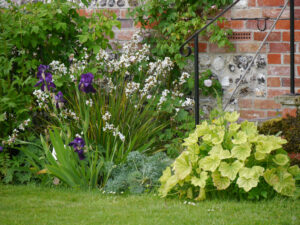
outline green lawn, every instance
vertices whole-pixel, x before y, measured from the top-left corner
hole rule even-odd
[[[107,224],[116,225],[120,224],[139,225],[152,225],[163,224],[190,225],[203,224],[208,225],[215,224],[220,225],[224,224],[229,225],[248,225],[255,224],[260,225],[267,224],[273,225],[277,224],[296,225],[300,225],[300,200],[295,200],[283,198],[278,198],[268,201],[255,202],[247,201],[233,201],[217,200],[198,203],[194,206],[185,204],[181,201],[173,199],[165,200],[153,195],[131,196],[126,196],[104,195],[97,191],[86,192],[59,188],[48,188],[32,186],[2,186],[0,188],[0,224],[19,225],[36,225],[52,224],[71,225],[82,224],[87,225],[91,224],[100,225]]]

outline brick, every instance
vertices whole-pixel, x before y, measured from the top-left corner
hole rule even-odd
[[[260,99],[258,99],[254,101],[254,108],[259,109],[280,109],[281,107],[281,105],[277,103],[273,100],[267,100],[269,99],[264,100]]]
[[[290,55],[284,55],[284,64],[290,64]],[[295,54],[295,64],[300,64],[300,54]]]
[[[268,64],[281,64],[281,54],[268,54]]]
[[[199,43],[198,46],[198,52],[207,52],[207,43]]]
[[[118,16],[122,19],[128,18],[128,9],[121,9],[120,12],[120,16]]]
[[[290,29],[290,21],[288,20],[279,20],[276,25],[275,28],[275,29],[288,30]],[[300,22],[299,20],[296,20],[294,21],[295,27],[294,26],[295,30],[300,30]]]
[[[271,76],[289,76],[290,72],[290,66],[281,66],[269,65],[268,68],[268,75]]]
[[[107,15],[108,16],[112,13],[116,14],[116,15],[119,19],[120,15],[120,10],[118,9],[96,9],[95,11],[98,13],[100,13],[104,15]]]
[[[281,81],[279,77],[269,77],[267,80],[267,86],[270,87],[280,87],[281,85]]]
[[[253,102],[253,100],[251,99],[239,99],[238,106],[239,104],[239,108],[252,108]]]
[[[257,25],[257,21],[255,20],[250,20],[246,21],[246,28],[248,29],[252,29],[256,31],[258,30]],[[267,20],[266,25],[266,29],[270,29],[273,23],[273,21],[269,20]]]
[[[243,119],[257,119],[266,117],[266,113],[265,111],[251,110],[241,110],[239,111],[240,113],[240,117]]]
[[[243,29],[245,27],[244,22],[245,21],[239,20],[234,20],[230,21],[230,27],[228,28],[235,29]]]
[[[296,117],[296,114],[297,108],[284,108],[282,111],[283,117],[286,118],[287,116],[288,115]]]
[[[275,53],[280,53],[289,52],[290,50],[290,44],[288,43],[271,43],[269,44],[270,52]]]
[[[290,92],[289,89],[268,89],[268,93],[267,94],[268,98],[274,98],[276,96],[285,95],[283,94],[288,94]]]
[[[122,31],[116,31],[115,34],[115,39],[118,40],[122,40],[126,41],[131,39],[133,35],[136,31],[134,30],[128,30],[124,31],[124,30]]]
[[[227,47],[220,48],[215,44],[209,44],[209,52],[212,53],[227,53],[232,52],[230,53],[235,52],[237,51],[235,50],[231,50]]]
[[[237,45],[237,51],[243,53],[253,53],[257,51],[260,46],[260,43],[252,43],[246,42],[248,43],[239,43],[235,44]],[[266,46],[265,44],[261,50],[261,52],[266,52]]]
[[[122,19],[120,20],[121,24],[121,29],[128,28],[133,28],[133,20],[129,19]]]
[[[94,10],[92,9],[81,9],[77,10],[77,13],[81,16],[90,17],[94,12]]]
[[[282,39],[284,41],[290,41],[290,32],[283,32]],[[300,42],[300,30],[298,33],[296,30],[294,38],[296,42]]]
[[[281,41],[281,32],[272,32],[269,36],[267,40],[268,41]],[[260,41],[264,40],[265,36],[266,38],[267,32],[254,32],[254,40],[259,41]]]
[[[295,0],[294,3],[295,6],[300,6],[300,0]]]
[[[300,75],[300,66],[297,66],[297,73],[299,77]]]
[[[258,6],[283,6],[284,4],[284,0],[258,0],[257,2]]]
[[[231,12],[232,19],[233,18],[258,18],[262,17],[262,8],[252,8],[248,9],[233,9]]]
[[[290,78],[282,78],[282,86],[285,87],[290,87]],[[296,78],[294,79],[295,83],[295,87],[300,87],[300,78]]]
[[[281,112],[280,112],[276,110],[277,111],[267,111],[267,117],[280,117],[281,116]]]
[[[267,18],[265,17],[272,18],[277,18],[281,11],[281,9],[271,8],[264,8],[263,13],[263,18]],[[281,20],[283,18],[289,18],[290,14],[288,9],[286,9],[283,13],[281,17],[280,16]],[[295,16],[296,18],[296,13]]]
[[[256,6],[256,0],[248,0],[248,5],[249,7],[253,7]]]

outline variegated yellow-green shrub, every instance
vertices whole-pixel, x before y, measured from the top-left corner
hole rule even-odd
[[[170,194],[177,194],[181,197],[185,197],[196,200],[202,200],[206,198],[206,192],[210,193],[214,191],[225,190],[231,191],[237,189],[239,193],[248,193],[262,184],[272,190],[286,196],[293,196],[296,189],[296,183],[294,177],[300,175],[300,170],[298,166],[294,166],[290,167],[289,159],[286,153],[281,146],[286,143],[286,140],[276,136],[259,135],[256,123],[245,121],[240,124],[236,123],[240,115],[236,112],[226,112],[211,122],[205,121],[196,127],[195,131],[185,139],[183,144],[186,148],[170,167],[166,168],[160,180],[161,184],[159,191],[160,196],[164,197]]]

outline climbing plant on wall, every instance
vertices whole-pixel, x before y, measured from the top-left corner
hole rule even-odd
[[[168,56],[175,60],[175,61],[180,68],[185,66],[184,58],[180,55],[179,50],[181,45],[187,37],[191,36],[192,33],[206,24],[208,19],[214,16],[218,12],[220,8],[230,4],[233,0],[206,0],[202,1],[192,0],[159,0],[147,1],[143,0],[142,3],[131,11],[131,16],[135,17],[135,22],[141,25],[143,29],[151,28],[153,32],[151,36],[148,40],[152,46],[152,53],[159,57]],[[209,37],[209,41],[217,43],[219,47],[229,46],[232,47],[227,37],[231,32],[230,30],[222,29],[217,25],[213,25],[206,31],[200,34],[200,35]]]

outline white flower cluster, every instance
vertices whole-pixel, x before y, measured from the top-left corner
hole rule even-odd
[[[63,75],[67,74],[67,67],[63,64],[65,63],[61,63],[58,61],[54,61],[56,60],[53,61],[49,64],[52,70],[56,73],[58,72],[63,74]]]
[[[68,117],[78,121],[79,119],[79,117],[77,117],[76,113],[71,111],[70,109],[65,109],[61,111],[59,115],[63,118],[65,119],[69,118]]]
[[[140,90],[141,97],[143,97],[149,94],[150,90],[154,87],[156,87],[158,82],[156,77],[151,75],[151,77],[150,75],[147,79],[146,77],[145,84],[142,90]]]
[[[37,98],[36,102],[37,102],[39,108],[46,108],[48,103],[49,95],[48,96],[47,92],[43,92],[42,90],[38,89],[37,91],[36,89],[33,93],[36,97]]]
[[[186,100],[182,103],[182,107],[186,107],[193,106],[195,104],[194,100],[190,98],[186,98]]]
[[[83,72],[85,70],[87,63],[87,61],[83,60],[78,61],[78,60],[74,58],[71,65],[69,69],[71,74],[79,73],[78,72],[78,71]],[[71,78],[74,82],[74,79],[75,81],[74,74],[72,78],[72,75]]]
[[[125,89],[125,93],[127,97],[131,95],[139,89],[140,85],[140,83],[133,82],[129,82],[129,84],[128,82]]]
[[[142,38],[139,31],[133,35],[133,36],[131,40],[125,43],[122,49],[122,54],[119,59],[110,59],[109,55],[106,51],[102,50],[100,50],[96,57],[96,58],[101,66],[105,65],[109,72],[117,71],[128,68],[134,63],[139,63],[145,60],[149,60],[150,50],[150,46],[146,44],[143,44],[140,48],[140,44],[142,40]]]
[[[111,117],[111,116],[110,112],[106,111],[104,115],[103,114],[102,118],[104,121],[108,121]]]
[[[14,143],[18,136],[20,130],[21,131],[25,131],[25,127],[27,127],[28,126],[30,121],[31,121],[30,118],[26,120],[25,120],[19,125],[17,129],[14,129],[12,135],[9,136],[7,141],[2,141],[3,145],[10,145]]]
[[[90,107],[94,106],[93,105],[93,103],[92,99],[88,99],[90,100],[86,100],[86,105]]]
[[[149,65],[148,74],[150,74],[157,77],[161,75],[163,77],[165,77],[172,69],[174,65],[174,64],[169,57],[167,57],[163,60],[158,59],[156,62],[150,62]]]
[[[168,99],[166,98],[167,96],[170,92],[168,89],[166,89],[162,92],[162,96],[161,96],[158,104],[159,108],[160,108],[160,106]]]
[[[180,78],[179,79],[179,85],[184,85],[182,84],[186,83],[186,81],[190,76],[190,74],[186,72],[183,72]]]
[[[105,126],[104,128],[103,126],[103,130],[104,132],[109,131],[111,131],[115,137],[119,136],[120,140],[123,142],[125,141],[125,137],[122,133],[118,131],[118,128],[115,128],[113,124],[106,123]]]

